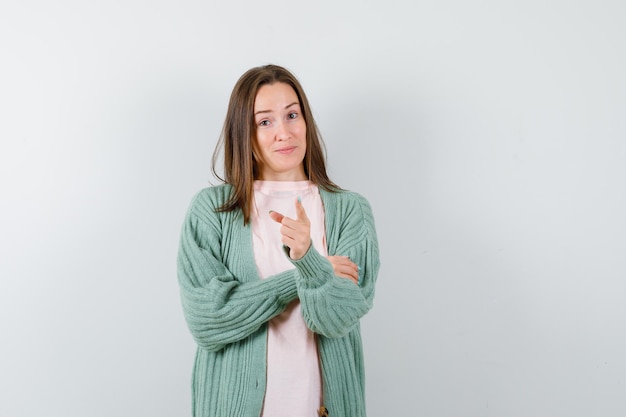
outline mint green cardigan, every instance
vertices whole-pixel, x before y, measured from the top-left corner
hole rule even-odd
[[[198,346],[192,380],[193,416],[198,417],[260,417],[265,393],[267,322],[280,313],[295,298],[299,298],[305,323],[317,336],[322,375],[324,404],[333,417],[359,417],[366,416],[363,356],[359,320],[372,306],[375,283],[379,267],[378,245],[371,208],[366,200],[356,193],[345,191],[333,193],[320,190],[325,212],[328,254],[349,256],[360,268],[358,286],[348,279],[337,277],[327,259],[312,247],[302,259],[292,262],[296,268],[262,280],[258,276],[253,251],[250,224],[244,226],[241,210],[219,213],[215,211],[229,196],[232,189],[228,184],[203,189],[193,199],[183,225],[178,258],[178,274],[183,309],[188,326]]]

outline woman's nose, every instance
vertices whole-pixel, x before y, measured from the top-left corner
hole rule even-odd
[[[289,132],[286,123],[283,121],[281,121],[276,124],[276,136],[278,140],[285,140],[289,138]]]

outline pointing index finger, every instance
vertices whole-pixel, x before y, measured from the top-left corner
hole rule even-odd
[[[302,206],[301,197],[298,197],[295,204],[296,210],[296,220],[302,222],[302,221],[307,222],[309,220],[303,205]]]

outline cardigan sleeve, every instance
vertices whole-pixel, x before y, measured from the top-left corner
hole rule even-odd
[[[188,326],[195,340],[199,346],[211,351],[218,351],[228,344],[241,340],[258,330],[266,322],[283,311],[289,302],[297,297],[295,278],[295,270],[286,271],[263,280],[253,279],[249,281],[233,275],[221,258],[224,252],[239,256],[240,248],[236,245],[223,252],[222,243],[222,233],[217,215],[212,209],[204,212],[211,212],[210,216],[203,215],[203,220],[193,211],[193,204],[187,215],[182,230],[178,255],[177,270],[183,309]],[[245,262],[245,258],[241,257],[241,262]],[[246,268],[237,268],[242,271]]]
[[[302,307],[303,316],[308,327],[313,331],[327,337],[341,337],[348,333],[372,307],[376,280],[379,268],[379,251],[373,216],[369,203],[362,197],[357,194],[350,193],[352,204],[343,204],[342,215],[337,218],[334,224],[326,225],[334,230],[327,230],[327,235],[338,234],[338,238],[329,243],[329,255],[347,256],[360,267],[358,286],[348,279],[336,276],[329,261],[311,245],[309,250],[301,259],[292,261],[298,272],[296,279],[298,294]]]

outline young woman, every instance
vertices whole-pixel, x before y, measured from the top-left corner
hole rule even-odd
[[[327,176],[322,142],[304,91],[295,77],[283,67],[270,65],[251,69],[240,78],[232,92],[222,135],[213,157],[213,170],[223,149],[224,184],[202,190],[193,199],[184,222],[178,258],[178,272],[183,308],[189,328],[198,345],[193,373],[193,415],[197,417],[314,417],[320,415],[343,417],[365,417],[364,369],[359,320],[371,308],[379,265],[377,238],[370,206],[361,195],[340,189]]]

